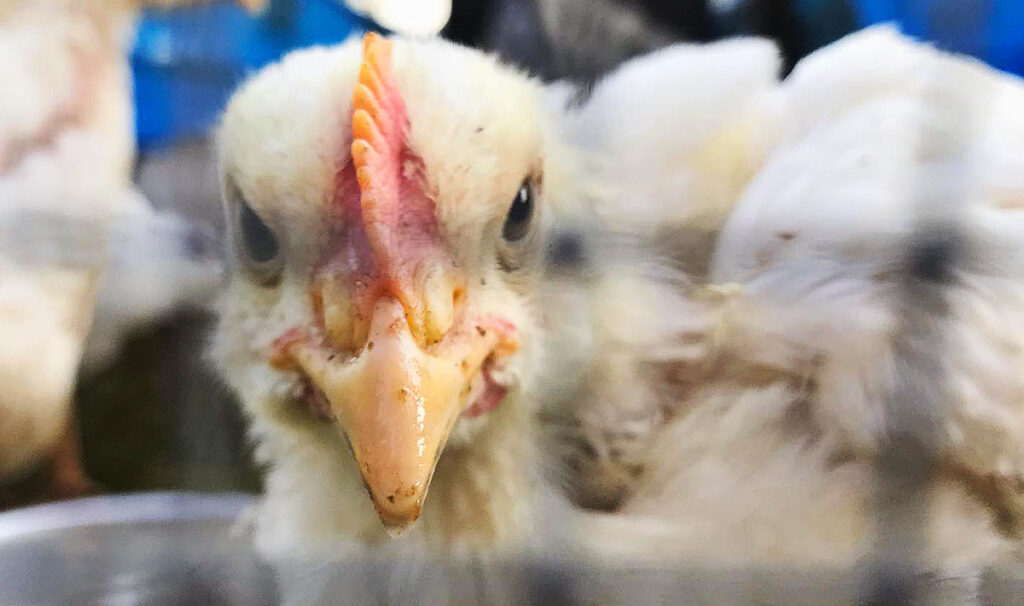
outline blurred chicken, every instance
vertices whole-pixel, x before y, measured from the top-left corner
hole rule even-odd
[[[565,134],[587,160],[588,181],[608,190],[595,196],[598,214],[614,230],[652,239],[661,254],[684,263],[687,274],[694,278],[706,275],[712,244],[743,188],[757,171],[780,135],[782,108],[776,89],[781,61],[776,48],[769,41],[751,38],[704,45],[679,44],[628,62],[599,82],[583,102],[568,97],[569,113],[564,119]],[[697,90],[690,90],[695,82],[703,83]]]
[[[0,480],[15,478],[45,458],[62,435],[68,435],[71,391],[91,322],[96,291],[104,268],[122,258],[118,242],[109,241],[111,222],[121,224],[126,217],[150,214],[148,203],[132,190],[130,175],[133,154],[132,113],[126,53],[131,42],[132,21],[139,3],[126,0],[1,0],[0,5],[0,79],[5,83],[0,99],[0,211],[4,224],[0,234],[0,331],[5,343],[0,361]],[[61,459],[54,462],[56,494],[78,493],[85,485],[75,448],[60,447]]]
[[[577,150],[584,167],[581,178],[587,183],[587,202],[562,211],[552,241],[543,306],[549,316],[547,331],[560,355],[554,369],[542,383],[547,442],[557,460],[573,472],[555,471],[576,502],[588,508],[614,509],[636,481],[641,467],[634,458],[650,431],[662,424],[667,410],[674,409],[679,394],[668,388],[662,366],[671,364],[679,345],[671,338],[687,321],[686,300],[706,280],[714,244],[738,198],[779,140],[782,115],[777,89],[780,60],[777,49],[767,40],[743,39],[704,45],[675,45],[627,63],[598,83],[584,101],[575,100],[571,91],[554,85],[551,96],[568,110],[562,121],[564,134]],[[557,310],[567,310],[573,316],[564,318]]]
[[[8,226],[25,226],[32,216],[61,217],[56,221],[40,220],[36,239],[25,238],[30,232],[20,230],[5,234],[0,256],[2,314],[0,328],[5,343],[0,364],[0,417],[0,478],[21,473],[40,460],[68,429],[70,396],[84,340],[89,328],[95,288],[104,259],[104,218],[113,212],[129,186],[132,149],[130,101],[124,52],[127,47],[131,14],[123,6],[104,2],[5,2],[0,4],[0,78],[5,84],[0,102],[0,198]],[[53,245],[66,237],[94,241],[84,248],[99,251],[98,255],[66,258]],[[85,482],[80,472],[71,471],[58,492],[76,492]],[[61,224],[82,224],[87,230],[68,234]],[[49,233],[45,225],[55,225],[58,234]]]
[[[613,516],[593,516],[584,536],[595,549],[631,558],[684,558],[701,565],[716,562],[809,566],[851,565],[888,539],[874,534],[903,531],[879,524],[872,516],[898,505],[876,482],[880,454],[890,438],[918,443],[935,478],[916,519],[922,526],[922,565],[956,572],[1020,554],[1022,536],[1024,441],[1022,362],[1024,307],[1021,224],[1024,83],[971,60],[948,56],[882,27],[854,35],[808,57],[766,103],[778,120],[773,146],[730,214],[699,196],[681,200],[690,216],[729,217],[714,247],[707,286],[682,286],[687,297],[658,321],[669,332],[647,351],[633,349],[634,359],[647,360],[650,381],[665,394],[633,435],[623,432],[621,401],[608,401],[602,380],[574,400],[581,433],[589,437],[586,450],[609,466],[632,470]],[[672,225],[680,212],[671,197],[653,198]],[[593,355],[593,368],[607,373],[603,350]],[[904,412],[891,408],[909,393],[916,397]],[[630,115],[643,115],[635,105],[617,107]]]
[[[107,229],[109,249],[96,296],[96,307],[82,359],[82,372],[88,374],[101,370],[113,362],[127,334],[153,324],[178,310],[205,308],[212,300],[222,277],[222,256],[211,229],[195,225],[172,213],[157,210],[143,197],[136,195],[135,200],[110,219]]]

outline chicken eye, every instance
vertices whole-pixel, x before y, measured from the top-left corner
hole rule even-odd
[[[278,241],[270,229],[249,205],[243,202],[241,205],[240,226],[247,254],[256,263],[267,263],[274,260],[279,251]]]
[[[525,179],[519,189],[507,214],[502,231],[502,237],[509,242],[516,242],[527,236],[534,210],[534,192],[530,179]]]
[[[244,199],[238,199],[238,230],[240,234],[242,253],[245,265],[258,280],[264,283],[274,282],[279,276],[282,265],[280,257],[280,247],[277,238],[272,230]]]

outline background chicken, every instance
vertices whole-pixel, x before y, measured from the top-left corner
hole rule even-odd
[[[685,329],[688,313],[686,299],[705,283],[715,242],[738,197],[778,141],[782,113],[777,91],[780,57],[769,41],[749,38],[704,45],[676,45],[629,62],[600,81],[583,102],[569,105],[563,124],[565,135],[579,151],[589,192],[583,203],[561,211],[550,254],[544,309],[553,316],[547,328],[559,361],[542,383],[547,443],[556,459],[575,471],[558,474],[576,501],[589,508],[614,509],[636,478],[642,463],[634,458],[648,433],[663,422],[666,412],[675,408],[680,395],[668,387],[665,369],[678,356],[679,344],[669,336]],[[564,258],[566,243],[572,243],[574,258]],[[572,318],[556,313],[568,309]]]
[[[0,126],[0,194],[7,225],[25,225],[34,216],[62,217],[92,228],[84,231],[55,228],[47,231],[46,221],[39,221],[41,232],[29,242],[37,248],[25,249],[24,230],[6,236],[2,253],[4,313],[0,315],[5,342],[2,367],[4,429],[0,433],[0,475],[19,473],[49,450],[68,426],[70,395],[85,335],[88,331],[95,288],[105,255],[103,237],[106,217],[113,213],[129,187],[131,155],[130,112],[123,55],[130,18],[127,5],[109,6],[101,2],[8,2],[0,4],[0,45],[4,46],[0,68],[5,88]],[[67,237],[94,240],[82,247],[100,254],[52,258],[61,249],[55,242]],[[71,478],[69,484],[81,486],[81,478]]]
[[[98,286],[92,323],[84,348],[81,366],[82,373],[90,374],[101,370],[112,363],[128,335],[182,309],[203,309],[213,297],[222,280],[222,258],[212,229],[194,225],[174,213],[156,210],[143,196],[135,194],[116,215],[111,217],[106,230],[107,238],[111,244],[104,261],[102,276]]]
[[[874,491],[877,462],[892,437],[920,442],[937,475],[923,515],[924,544],[917,556],[927,565],[958,571],[1019,554],[1020,363],[1021,273],[1018,264],[1020,165],[1022,82],[968,60],[945,55],[882,28],[856,34],[806,58],[767,103],[779,110],[777,140],[738,201],[714,247],[707,286],[692,290],[670,317],[678,319],[655,356],[640,351],[669,393],[650,414],[662,422],[645,426],[622,448],[621,411],[598,391],[578,402],[592,453],[627,452],[636,475],[613,516],[595,517],[584,534],[598,550],[612,549],[623,557],[742,563],[847,566],[868,555],[891,529],[872,518],[873,505],[893,506]],[[914,250],[935,245],[917,239],[919,231],[962,253],[914,270]],[[889,408],[907,392],[917,396],[902,417]],[[660,198],[671,221],[674,198]],[[924,288],[931,298],[907,298]]]
[[[69,431],[71,393],[92,321],[97,290],[100,294],[100,317],[88,349],[88,364],[93,371],[108,362],[125,330],[212,290],[220,266],[212,249],[196,231],[175,216],[157,214],[130,183],[133,154],[132,112],[126,53],[132,39],[132,21],[139,3],[127,1],[8,0],[0,4],[0,76],[6,84],[0,99],[0,209],[4,219],[0,237],[1,302],[0,328],[5,344],[0,357],[0,418],[0,479],[17,478],[48,455],[62,434],[68,436],[54,461],[54,489],[58,495],[76,493],[85,488],[73,432]],[[145,267],[152,271],[144,281],[131,269]]]

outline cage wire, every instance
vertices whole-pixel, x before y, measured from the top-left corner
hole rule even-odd
[[[61,594],[60,582],[44,589],[3,586],[0,603],[111,603],[147,582],[154,587],[139,603],[180,603],[250,605],[277,604],[286,595],[295,604],[464,604],[609,605],[684,604],[699,605],[832,604],[875,606],[911,604],[1018,605],[1024,600],[1024,570],[998,567],[963,577],[944,577],[931,571],[922,555],[927,543],[927,524],[950,402],[942,363],[949,347],[942,320],[948,311],[947,291],[970,244],[959,221],[966,201],[953,196],[937,199],[922,190],[917,203],[916,229],[906,240],[902,282],[895,302],[901,318],[894,343],[901,365],[894,388],[886,399],[886,432],[876,464],[874,510],[877,540],[870,560],[851,569],[616,568],[561,561],[474,563],[353,559],[329,562],[294,562],[276,570],[254,555],[246,540],[235,538],[225,548],[213,539],[230,533],[231,520],[203,525],[195,532],[179,533],[178,529],[154,524],[148,539],[101,558],[85,561],[57,555],[62,539],[48,534],[5,547],[0,562],[0,578],[31,578],[50,564],[65,572],[80,567],[72,578],[102,577],[133,559],[157,564],[150,576],[110,578],[103,586],[85,584],[72,595]],[[101,266],[105,255],[104,229],[83,229],[76,218],[61,215],[0,222],[0,242],[14,243],[9,252],[34,263]],[[964,88],[936,82],[958,119],[949,125],[956,130],[939,139],[922,132],[921,145],[946,148],[922,150],[934,155],[965,156],[977,117],[984,114]],[[117,543],[98,529],[82,532],[71,541],[93,547],[79,552],[88,555]],[[189,64],[181,67],[189,78],[238,79],[236,72]],[[588,22],[579,27],[601,39],[604,30]],[[563,69],[590,70],[571,65],[568,51],[562,50]],[[564,13],[551,12],[543,17],[552,21],[569,19]],[[15,224],[33,226],[33,231],[12,231]],[[668,40],[644,38],[645,44],[662,45]]]

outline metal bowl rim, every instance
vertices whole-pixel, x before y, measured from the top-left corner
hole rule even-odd
[[[254,495],[244,493],[148,492],[122,495],[105,495],[44,504],[0,513],[0,542],[22,539],[40,533],[98,526],[129,526],[135,524],[220,520],[230,521],[237,518],[245,508],[254,502]]]

